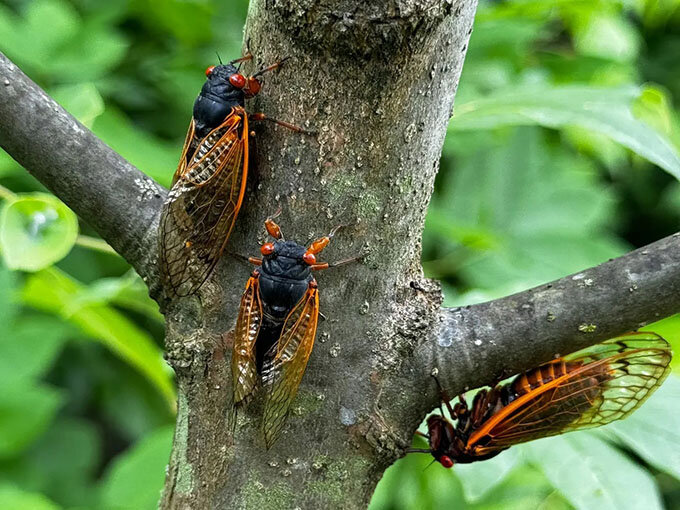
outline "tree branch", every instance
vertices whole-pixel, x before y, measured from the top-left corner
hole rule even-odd
[[[156,262],[157,216],[166,194],[165,190],[126,161],[68,113],[33,82],[4,55],[0,54],[0,146],[90,225],[150,283],[155,283]]]
[[[442,310],[440,314],[440,325],[420,351],[418,359],[422,383],[432,385],[427,380],[432,369],[438,368],[440,380],[452,396],[470,388],[474,388],[528,369],[554,358],[636,329],[680,311],[680,232],[625,255],[570,276],[507,297],[476,305]]]

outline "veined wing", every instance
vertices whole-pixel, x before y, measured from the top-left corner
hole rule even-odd
[[[284,324],[278,343],[271,348],[275,350],[264,364],[262,376],[263,385],[267,394],[263,416],[263,425],[266,447],[271,447],[278,437],[289,413],[291,404],[295,397],[313,347],[317,327],[319,307],[318,291],[313,281],[306,293],[289,314]]]
[[[518,384],[520,388],[531,380],[536,388],[530,388],[516,399],[489,418],[468,440],[468,447],[480,455],[494,450],[503,449],[516,444],[565,432],[599,426],[624,418],[638,408],[664,380],[668,373],[672,354],[668,342],[654,333],[640,332],[618,337],[526,372],[510,384]]]
[[[234,334],[234,342],[231,362],[232,374],[232,383],[235,405],[247,402],[255,390],[258,377],[256,363],[255,345],[262,319],[262,307],[259,292],[259,282],[258,275],[253,275],[249,279],[242,297]]]
[[[211,132],[201,143],[193,156],[191,164],[184,170],[171,190],[164,205],[161,220],[161,270],[166,287],[176,296],[185,296],[195,293],[211,273],[227,243],[243,200],[248,170],[248,124],[246,115],[242,108],[234,108],[223,124]],[[183,165],[180,161],[179,172]]]

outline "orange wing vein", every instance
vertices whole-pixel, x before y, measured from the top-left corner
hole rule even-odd
[[[185,175],[188,164],[187,157],[188,154],[194,154],[197,147],[201,141],[194,138],[195,130],[195,121],[192,117],[187,133],[178,165],[173,177],[172,186],[174,186],[181,176]]]
[[[247,402],[254,392],[258,378],[256,363],[255,344],[258,335],[262,317],[262,307],[259,292],[259,281],[257,276],[251,276],[248,281],[242,297],[234,334],[234,344],[231,362],[232,374],[232,385],[235,405]]]
[[[639,407],[663,381],[669,372],[669,365],[672,355],[669,345],[663,338],[653,333],[639,332],[612,339],[570,356],[553,361],[523,374],[518,382],[528,387],[526,392],[491,416],[469,439],[467,445],[479,455],[524,442],[565,432],[600,426],[626,417]],[[532,389],[526,383],[530,380],[541,380],[541,374],[545,382]],[[546,374],[561,374],[551,380]]]
[[[279,435],[289,413],[291,404],[295,397],[313,347],[318,321],[319,305],[318,290],[310,285],[306,293],[289,314],[284,325],[278,342],[273,348],[276,352],[263,367],[262,380],[267,394],[263,416],[263,425],[265,441],[267,448],[271,447]]]
[[[166,286],[174,295],[183,296],[194,294],[207,278],[222,254],[232,230],[244,196],[248,170],[248,123],[245,111],[240,107],[234,108],[223,124],[207,135],[197,146],[189,164],[185,167],[191,143],[188,137],[176,174],[176,180],[164,205],[161,220],[161,270]]]

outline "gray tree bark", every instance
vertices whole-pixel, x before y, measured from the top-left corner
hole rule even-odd
[[[473,21],[476,0],[251,0],[245,37],[261,65],[285,56],[294,57],[280,73],[268,77],[261,95],[247,107],[318,131],[312,138],[269,125],[257,126],[256,166],[229,250],[243,254],[256,254],[263,232],[262,221],[281,207],[279,222],[288,238],[306,242],[344,224],[322,256],[331,261],[364,254],[362,262],[329,270],[318,275],[322,311],[327,319],[320,323],[315,347],[284,433],[270,451],[265,450],[260,430],[261,403],[256,399],[238,419],[233,437],[227,418],[230,406],[229,331],[233,326],[240,296],[251,267],[226,256],[199,296],[167,303],[158,287],[156,246],[159,209],[166,192],[135,170],[51,101],[7,59],[0,57],[0,145],[82,216],[143,275],[165,312],[167,358],[176,371],[179,390],[177,429],[161,508],[365,508],[383,471],[404,453],[419,422],[439,401],[429,373],[436,367],[447,392],[455,394],[538,364],[676,312],[680,304],[680,237],[671,237],[603,265],[520,294],[463,309],[442,309],[439,285],[424,278],[419,260],[423,223]],[[52,143],[35,155],[36,136]]]

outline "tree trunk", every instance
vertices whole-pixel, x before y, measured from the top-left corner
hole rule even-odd
[[[404,451],[421,416],[418,393],[396,394],[400,376],[437,316],[441,299],[437,285],[424,281],[419,259],[423,224],[471,29],[476,2],[425,1],[285,1],[252,0],[245,35],[258,67],[284,57],[292,57],[278,74],[267,76],[261,95],[247,108],[317,131],[310,137],[267,125],[257,125],[256,170],[229,249],[244,254],[257,254],[265,217],[282,208],[278,221],[287,237],[303,243],[343,225],[322,257],[331,261],[364,254],[362,262],[332,269],[318,275],[323,319],[318,328],[316,344],[284,433],[270,451],[265,450],[260,425],[261,404],[256,399],[239,418],[233,442],[226,422],[230,401],[229,351],[224,349],[223,334],[233,327],[240,297],[251,268],[228,257],[220,267],[219,285],[205,289],[201,306],[194,300],[166,310],[168,358],[177,371],[180,400],[175,442],[162,508],[365,508],[383,471]]]

